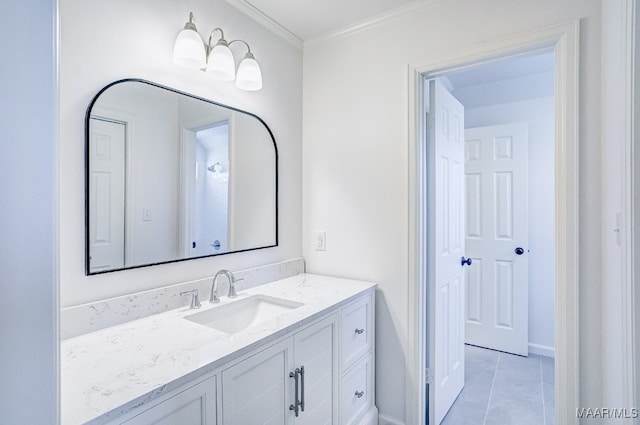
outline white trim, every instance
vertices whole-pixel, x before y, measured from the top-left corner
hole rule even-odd
[[[302,49],[304,44],[303,40],[297,36],[250,3],[245,0],[224,0],[229,4],[264,26],[266,28],[274,33],[297,48]]]
[[[356,22],[344,27],[319,36],[310,38],[304,41],[304,46],[307,47],[314,45],[336,40],[384,23],[397,17],[414,13],[414,12],[440,0],[417,0],[413,2],[387,11]],[[238,0],[226,0],[229,2]]]
[[[633,281],[634,266],[633,261],[633,147],[634,131],[633,127],[634,107],[633,103],[634,73],[634,26],[635,0],[611,0],[603,4],[602,33],[602,141],[602,247],[602,320],[603,334],[608,335],[608,341],[603,346],[602,360],[603,388],[603,404],[635,407],[635,341],[634,311],[635,307]]]
[[[634,143],[636,132],[634,117],[635,113],[634,98],[634,93],[636,89],[636,47],[635,33],[638,29],[636,18],[637,0],[627,0],[626,10],[627,18],[626,36],[628,44],[627,51],[627,60],[625,64],[626,104],[627,133],[625,139],[623,157],[625,159],[623,183],[623,209],[624,215],[622,224],[625,232],[623,262],[623,273],[625,309],[625,335],[627,363],[627,368],[624,372],[627,376],[625,400],[625,406],[638,407],[638,367],[636,363],[638,344],[636,337],[637,327],[636,315],[640,313],[636,309],[635,299],[638,288],[634,288],[635,276],[635,239],[633,234],[635,226],[635,213],[634,204],[635,182],[634,159],[636,152]]]
[[[640,325],[637,325],[640,321],[640,276],[635,274],[635,266],[640,258],[640,251],[637,247],[640,242],[640,229],[635,221],[640,205],[640,175],[636,171],[640,165],[640,156],[635,148],[640,132],[636,130],[640,124],[640,87],[633,71],[631,75],[632,111],[632,119],[631,123],[632,135],[630,149],[631,167],[630,194],[630,227],[631,249],[629,266],[631,274],[630,282],[634,301],[632,315],[632,326],[635,326],[633,335],[635,342],[632,347],[635,351],[632,365],[635,381],[633,406],[640,406]],[[631,66],[634,71],[640,63],[640,9],[636,1],[634,0],[632,15],[632,58]],[[640,419],[635,422],[640,424]]]
[[[554,358],[555,356],[555,351],[554,347],[550,346],[540,345],[542,344],[528,343],[528,350],[529,354],[534,354]]]
[[[447,57],[439,57],[410,64],[408,80],[409,98],[408,109],[409,163],[409,261],[407,366],[406,375],[406,420],[413,424],[425,423],[425,384],[423,375],[425,354],[425,290],[426,274],[423,262],[425,245],[421,239],[427,230],[421,215],[424,191],[421,182],[425,167],[422,124],[421,81],[424,76],[436,77],[452,70],[483,62],[544,49],[555,49],[556,153],[556,282],[556,422],[564,424],[578,424],[574,409],[579,406],[579,299],[578,295],[579,218],[578,87],[579,22],[575,21],[496,41],[481,44],[471,49],[449,53]]]

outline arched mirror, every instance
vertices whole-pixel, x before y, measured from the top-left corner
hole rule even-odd
[[[86,271],[88,275],[164,263],[276,246],[278,242],[277,216],[278,152],[273,134],[263,120],[255,115],[147,81],[129,79],[114,82],[101,90],[90,103],[86,116]]]

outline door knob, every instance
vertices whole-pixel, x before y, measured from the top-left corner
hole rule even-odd
[[[522,255],[524,253],[524,249],[522,247],[519,247],[515,248],[514,252],[518,255]]]
[[[461,258],[461,266],[464,266],[465,264],[469,266],[472,264],[472,259],[470,258],[466,258],[466,260],[464,256],[462,257]]]

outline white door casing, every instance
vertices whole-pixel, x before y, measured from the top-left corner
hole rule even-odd
[[[428,276],[425,267],[427,248],[426,225],[425,172],[428,164],[424,133],[423,92],[425,78],[434,78],[459,67],[551,47],[555,54],[555,152],[556,236],[555,240],[556,264],[555,350],[556,422],[577,425],[575,410],[579,405],[580,381],[579,322],[579,225],[580,221],[579,194],[579,110],[578,106],[579,92],[578,68],[580,45],[580,24],[577,20],[491,41],[484,41],[466,49],[451,51],[409,64],[408,71],[408,138],[411,157],[409,164],[409,289],[406,385],[406,423],[425,424],[425,360],[429,349],[426,339],[433,326],[431,319],[426,317],[428,305],[426,300]]]
[[[467,255],[473,259],[473,267],[466,269],[465,341],[471,344],[524,356],[528,355],[528,129],[526,122],[465,129],[466,224],[465,229]]]
[[[124,268],[125,262],[125,159],[126,127],[124,123],[95,118],[91,118],[89,160],[91,173],[89,177],[89,192],[92,196],[89,200],[90,230],[89,228],[90,247],[89,272],[97,272]]]
[[[431,424],[439,424],[464,386],[464,274],[460,259],[465,255],[464,222],[464,135],[464,107],[436,80],[431,80],[430,86],[429,145],[432,153],[428,167],[430,186],[428,195],[430,207],[429,231],[431,235],[430,276],[433,282],[428,298],[431,319],[435,325],[430,342],[429,366],[433,373],[434,378],[429,390]]]

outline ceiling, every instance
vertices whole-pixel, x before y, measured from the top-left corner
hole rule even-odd
[[[554,62],[555,58],[553,52],[545,52],[503,59],[482,64],[473,67],[458,71],[447,73],[447,76],[453,85],[455,89],[476,85],[489,83],[528,76],[534,74],[552,72],[554,68]]]
[[[430,0],[324,0],[320,3],[315,0],[227,0],[228,2],[237,6],[251,7],[283,27],[302,41],[307,41],[350,26],[386,13],[415,3],[424,3]]]

